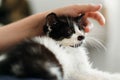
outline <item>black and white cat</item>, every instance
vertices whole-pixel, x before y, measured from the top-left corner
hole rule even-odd
[[[46,23],[44,27],[44,29],[45,35],[41,37],[38,37],[31,39],[26,40],[13,47],[9,50],[5,52],[1,53],[0,60],[0,75],[7,75],[16,76],[22,78],[32,77],[33,78],[42,78],[46,80],[120,80],[120,75],[116,74],[112,75],[112,74],[100,71],[92,68],[90,63],[88,59],[86,50],[82,44],[84,42],[86,35],[84,28],[85,30],[85,25],[82,19],[84,16],[84,14],[81,15],[75,18],[67,16],[58,16],[54,13],[50,13],[46,18]]]

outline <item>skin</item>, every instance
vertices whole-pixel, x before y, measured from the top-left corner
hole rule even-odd
[[[89,28],[88,27],[91,23],[87,20],[88,16],[90,18],[92,18],[97,21],[98,21],[99,24],[103,26],[105,24],[105,20],[103,16],[99,11],[102,7],[102,5],[98,4],[99,5],[91,4],[73,4],[75,5],[70,5],[59,8],[52,10],[45,11],[37,14],[32,15],[28,17],[18,21],[4,26],[5,27],[0,27],[0,51],[2,51],[9,48],[18,43],[22,41],[27,38],[35,37],[36,36],[40,36],[44,35],[43,30],[42,32],[43,26],[45,23],[45,18],[49,13],[53,12],[60,16],[61,15],[65,15],[75,17],[79,16],[81,13],[85,13],[86,19],[86,25],[87,29],[86,32],[89,32]]]

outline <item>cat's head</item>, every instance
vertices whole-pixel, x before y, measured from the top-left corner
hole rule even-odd
[[[76,47],[80,46],[83,42],[85,38],[85,32],[84,27],[85,27],[83,23],[81,22],[83,22],[82,19],[84,15],[84,14],[81,15],[77,17],[73,18],[74,17],[64,16],[58,16],[54,13],[50,13],[46,18],[46,23],[44,27],[44,31],[46,35],[57,41],[60,45],[65,46],[69,46]]]

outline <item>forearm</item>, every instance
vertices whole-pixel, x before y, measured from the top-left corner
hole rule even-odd
[[[44,24],[45,20],[45,16],[47,15],[47,12],[43,12],[43,13],[33,15],[24,19],[13,23],[0,28],[0,51],[5,49],[23,40],[27,38],[30,38],[34,36],[41,35],[43,34],[42,28]]]

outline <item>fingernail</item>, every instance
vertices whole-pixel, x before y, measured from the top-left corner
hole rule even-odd
[[[90,31],[89,27],[85,27],[84,29],[86,33],[90,32]]]
[[[102,8],[102,4],[97,4],[96,7],[97,5],[100,10]]]
[[[98,10],[100,10],[102,8],[102,4],[93,4],[94,7]]]

